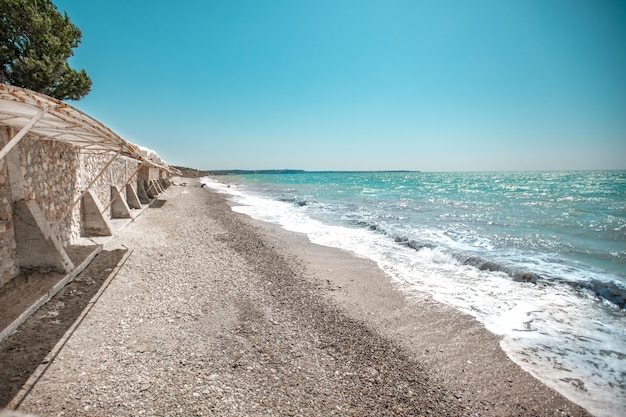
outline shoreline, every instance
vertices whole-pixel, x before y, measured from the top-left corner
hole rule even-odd
[[[224,179],[207,177],[201,180],[233,202],[233,210],[308,236],[311,241],[348,251],[372,260],[389,275],[388,279],[410,298],[431,294],[434,299],[476,319],[487,329],[501,339],[498,343],[508,358],[546,385],[599,416],[626,416],[620,348],[621,323],[618,307],[593,296],[586,286],[576,287],[574,283],[588,271],[584,265],[572,266],[561,275],[541,274],[531,283],[522,282],[514,272],[536,272],[553,267],[562,256],[555,254],[543,263],[542,259],[551,252],[514,250],[505,254],[498,244],[517,235],[513,232],[493,233],[469,221],[467,228],[446,219],[448,209],[452,218],[458,213],[444,205],[438,205],[434,213],[420,205],[425,198],[419,184],[413,184],[419,199],[389,199],[385,186],[368,188],[369,178],[352,178],[346,182],[334,176],[300,180],[291,175],[284,178]],[[463,210],[463,216],[483,218],[478,212]],[[537,222],[547,226],[541,230],[552,230],[548,218]],[[462,205],[463,197],[455,194],[454,202]],[[452,236],[462,236],[453,243],[445,241]],[[493,247],[481,246],[486,242],[496,242]],[[617,281],[607,281],[619,286],[619,276],[613,276]],[[469,241],[478,246],[469,249]],[[384,197],[366,198],[371,194]],[[507,266],[507,259],[514,261]],[[512,265],[523,265],[516,269]]]
[[[499,339],[473,319],[428,297],[407,298],[373,262],[337,249],[311,244],[306,237],[231,211],[223,196],[201,187],[197,180],[187,180],[187,187],[171,186],[161,198],[166,202],[160,208],[149,210],[112,240],[108,249],[127,247],[134,251],[22,403],[18,410],[45,415],[100,415],[136,415],[139,411],[160,415],[468,415],[494,416],[511,415],[559,415],[586,416],[590,414],[532,377],[509,359],[500,348]]]
[[[274,224],[248,218],[263,230],[263,235],[286,252],[305,261],[310,279],[326,282],[327,297],[337,303],[353,317],[357,317],[407,351],[433,373],[432,377],[455,392],[456,398],[466,398],[469,404],[480,404],[479,415],[508,415],[518,413],[522,415],[552,415],[541,413],[552,408],[573,415],[592,415],[587,411],[541,381],[512,360],[500,346],[501,337],[487,330],[478,320],[448,305],[435,300],[428,294],[415,291],[406,292],[373,261],[344,250],[311,243],[304,234],[288,231]],[[568,410],[568,405],[581,409],[577,411]],[[545,410],[537,407],[538,403],[546,405]],[[520,409],[512,413],[511,406]]]

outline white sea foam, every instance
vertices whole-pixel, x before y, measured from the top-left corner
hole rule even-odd
[[[546,282],[530,283],[516,281],[502,271],[481,270],[473,266],[461,263],[448,248],[460,251],[469,251],[476,247],[477,239],[471,235],[451,237],[439,230],[416,230],[425,240],[443,243],[432,247],[413,248],[399,245],[387,236],[362,228],[353,228],[330,224],[310,218],[307,212],[290,203],[252,195],[233,185],[227,185],[208,179],[204,182],[212,189],[229,194],[236,205],[232,209],[257,219],[277,224],[288,230],[304,233],[315,243],[344,249],[373,260],[407,291],[420,291],[429,293],[437,300],[451,305],[477,318],[489,331],[502,336],[501,346],[515,362],[547,384],[598,416],[626,416],[626,359],[622,352],[626,337],[623,314],[617,311],[613,315],[610,308],[598,309],[597,300],[593,295],[587,296],[571,286]],[[537,271],[548,272],[553,265],[538,258],[533,260]],[[519,253],[511,253],[509,257],[524,256]],[[489,245],[485,240],[478,245]]]

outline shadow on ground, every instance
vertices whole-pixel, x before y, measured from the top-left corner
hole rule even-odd
[[[166,202],[167,200],[160,199],[156,199],[150,204],[150,208],[162,208]]]
[[[52,299],[38,310],[18,328],[16,332],[0,344],[0,408],[6,407],[20,389],[77,319],[126,253],[123,248],[110,251],[103,251],[88,265],[86,269],[71,282],[58,292]]]

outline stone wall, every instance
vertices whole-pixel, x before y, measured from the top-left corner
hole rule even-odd
[[[140,168],[137,179],[137,183],[141,184],[148,197],[153,197],[157,195],[160,191],[157,187],[153,182],[159,182],[164,174],[166,176],[169,174],[165,171],[151,165],[143,164]],[[163,187],[160,184],[159,187]]]
[[[3,158],[0,162],[0,286],[3,285],[19,273],[19,269],[16,250],[16,245],[14,231],[12,223],[12,201],[9,182],[7,164]],[[0,150],[8,141],[8,133],[5,127],[0,127]]]
[[[23,197],[28,200],[35,200],[43,212],[49,224],[53,226],[61,220],[59,225],[55,228],[55,234],[65,247],[80,237],[80,218],[78,205],[62,219],[61,218],[71,209],[70,205],[81,195],[78,185],[79,149],[57,141],[49,141],[34,139],[26,137],[18,144],[21,162],[21,172],[23,179]]]
[[[153,180],[160,180],[160,172],[163,172],[167,174],[166,171],[163,171],[155,167],[147,165],[142,165],[139,171],[138,176],[138,181],[141,181],[145,188],[149,182]]]
[[[125,199],[126,195],[125,184],[131,184],[136,192],[136,181],[130,177],[135,175],[138,167],[138,161],[134,159],[121,156],[118,156],[100,177],[91,188],[95,193],[104,207],[107,207],[111,201],[111,185],[115,185],[120,191],[121,197]],[[82,154],[80,158],[81,159],[80,178],[84,187],[88,186],[109,163],[113,155],[108,154]],[[110,210],[106,210],[104,215],[110,218]]]
[[[115,185],[120,192],[122,199],[126,199],[126,183],[136,189],[138,161],[134,159],[118,156],[111,162],[114,154],[102,153],[85,153],[79,148],[57,141],[44,140],[27,135],[0,162],[0,287],[19,274],[18,244],[16,240],[13,219],[13,202],[22,199],[35,202],[45,217],[45,222],[51,227],[59,223],[53,232],[64,247],[75,243],[81,236],[81,205],[78,201],[81,194],[98,175],[103,172],[91,188],[106,209],[102,216],[111,219],[110,205],[112,193],[111,186]],[[0,125],[0,150],[7,142],[12,133],[6,127]]]

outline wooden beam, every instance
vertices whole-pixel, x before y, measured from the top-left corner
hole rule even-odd
[[[8,143],[0,151],[0,160],[4,158],[12,148],[16,146],[20,141],[30,130],[48,111],[48,106],[44,106],[44,108],[39,111]]]

